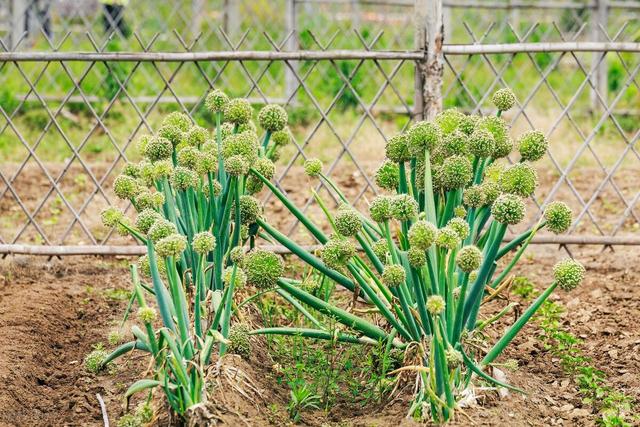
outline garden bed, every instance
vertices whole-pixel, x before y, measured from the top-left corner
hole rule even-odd
[[[102,417],[96,393],[103,397],[113,424],[124,408],[123,393],[145,366],[146,360],[134,355],[120,360],[114,373],[87,374],[81,362],[94,343],[105,342],[110,326],[121,318],[126,302],[123,291],[131,288],[125,260],[104,260],[73,258],[47,261],[43,258],[10,257],[2,262],[0,270],[0,326],[0,377],[4,386],[0,398],[0,425],[99,425]],[[640,328],[637,317],[640,307],[640,274],[635,267],[640,251],[636,248],[618,248],[613,252],[596,247],[581,248],[571,247],[571,251],[588,269],[585,283],[572,293],[557,292],[551,298],[562,303],[566,310],[560,326],[585,342],[579,345],[585,358],[592,358],[590,364],[604,371],[608,386],[623,392],[636,401],[640,401]],[[561,369],[559,357],[544,349],[541,341],[535,337],[540,324],[534,321],[528,328],[509,348],[503,359],[516,358],[520,367],[507,373],[509,382],[530,392],[525,396],[514,394],[499,402],[490,392],[482,406],[468,409],[458,419],[465,426],[471,420],[477,425],[593,425],[597,418],[589,405],[583,403],[573,377]],[[277,384],[270,359],[257,350],[251,358],[251,365],[237,361],[255,380],[262,393],[255,405],[243,404],[241,396],[226,396],[230,406],[218,408],[228,425],[244,419],[251,425],[278,424],[286,422],[287,389]],[[398,402],[384,409],[375,403],[359,410],[338,401],[327,415],[320,411],[303,413],[302,421],[317,426],[325,422],[342,422],[348,425],[392,425],[403,420],[407,408]],[[565,254],[553,246],[534,246],[515,274],[529,278],[540,289],[548,278],[537,275],[549,270],[555,261]],[[503,321],[512,323],[512,316]]]

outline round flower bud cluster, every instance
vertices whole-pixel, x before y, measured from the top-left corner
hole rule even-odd
[[[439,128],[435,125],[429,122],[421,121],[412,125],[407,132],[407,143],[410,154],[415,157],[424,156],[425,149],[431,151],[439,142],[442,136]]]
[[[232,262],[232,263],[236,264],[240,266],[242,265],[244,261],[245,253],[244,247],[240,246],[235,246],[230,252],[229,257]]]
[[[471,180],[473,176],[472,164],[467,157],[456,155],[445,159],[442,166],[442,183],[445,189],[449,190],[452,189],[465,187]]]
[[[135,225],[137,229],[146,234],[149,230],[158,220],[162,219],[161,215],[153,209],[148,208],[141,211],[137,216]]]
[[[172,126],[176,128],[182,132],[186,132],[191,125],[191,121],[188,115],[184,113],[180,112],[172,112],[165,117],[162,122],[161,126]]]
[[[110,228],[116,227],[124,218],[124,213],[119,209],[115,207],[109,207],[101,212],[101,219],[104,226]]]
[[[178,165],[191,169],[194,169],[198,160],[199,154],[198,149],[192,146],[186,146],[178,151],[177,156],[177,161]]]
[[[467,206],[471,208],[478,208],[484,205],[486,201],[485,194],[481,186],[477,185],[473,185],[473,186],[466,188],[463,193],[463,203]]]
[[[229,342],[227,349],[229,353],[238,355],[246,359],[251,355],[251,347],[249,331],[250,331],[247,325],[243,324],[235,324],[230,327],[228,338]]]
[[[218,166],[218,159],[215,153],[211,152],[200,152],[199,151],[195,167],[196,174],[203,175],[210,173],[214,173],[217,172]]]
[[[471,115],[463,114],[457,129],[467,135],[471,135],[475,130],[479,121],[479,117],[475,115]]]
[[[385,239],[381,239],[373,243],[372,248],[373,251],[377,258],[383,263],[385,263],[387,258],[387,254],[389,253],[388,248],[388,243]]]
[[[144,154],[145,152],[146,147],[148,144],[151,138],[151,136],[147,134],[142,134],[137,140],[135,144],[137,148],[140,152]]]
[[[378,223],[383,223],[388,220],[392,218],[391,209],[391,197],[383,195],[379,195],[374,198],[371,202],[369,207],[371,219]]]
[[[170,177],[173,172],[173,166],[171,160],[162,160],[153,164],[153,179],[160,179],[166,177]]]
[[[568,291],[575,289],[583,280],[585,275],[585,268],[578,262],[572,259],[567,258],[557,263],[554,267],[553,271],[554,275],[554,279],[563,290]]]
[[[171,142],[172,146],[175,147],[179,145],[184,141],[185,137],[185,133],[176,126],[172,125],[164,125],[160,127],[157,133],[158,138],[163,138]]]
[[[529,163],[517,163],[505,169],[500,176],[499,181],[500,188],[503,192],[518,195],[522,197],[527,197],[532,195],[537,187],[538,181],[536,170]]]
[[[339,209],[335,217],[334,221],[337,231],[344,236],[355,236],[362,228],[362,223],[358,211],[347,205],[342,205]]]
[[[507,157],[513,149],[513,142],[511,138],[507,136],[506,138],[496,140],[496,142],[493,153],[492,157],[495,159]]]
[[[405,282],[406,277],[406,273],[402,265],[396,264],[385,265],[382,275],[382,283],[389,287],[395,287],[400,285]]]
[[[397,163],[408,161],[411,157],[408,148],[408,139],[406,135],[402,134],[398,134],[389,138],[385,147],[386,157],[390,160]]]
[[[206,231],[195,234],[193,238],[192,243],[193,250],[197,253],[201,254],[205,254],[210,252],[214,249],[216,244],[216,240],[210,231]]]
[[[381,188],[391,191],[395,191],[399,185],[399,169],[398,165],[390,161],[385,161],[377,170],[375,174],[375,181],[377,185]]]
[[[158,209],[164,204],[165,200],[163,193],[155,191],[154,192],[148,191],[143,191],[136,196],[136,204],[138,209],[142,210],[150,208],[154,209]]]
[[[250,166],[243,156],[239,155],[234,155],[224,160],[224,168],[227,173],[232,176],[238,176],[245,175],[248,173]]]
[[[454,216],[458,218],[465,218],[467,213],[466,209],[463,206],[459,205],[454,208]]]
[[[323,165],[322,161],[316,158],[308,158],[304,163],[304,170],[306,174],[310,177],[318,177],[322,173]]]
[[[262,213],[262,209],[259,201],[255,197],[247,195],[241,195],[240,198],[240,214],[241,224],[248,225],[255,223],[260,217]]]
[[[208,141],[209,135],[207,129],[197,125],[195,125],[188,130],[185,136],[185,142],[190,146],[195,147],[199,147]]]
[[[139,178],[141,174],[141,169],[139,165],[137,164],[131,163],[127,163],[124,167],[122,171],[122,175],[125,175],[134,178]]]
[[[255,124],[252,120],[250,120],[245,123],[239,124],[238,127],[237,132],[240,133],[249,133],[253,135],[257,138],[257,128]]]
[[[145,307],[140,307],[137,312],[137,315],[141,322],[146,323],[152,323],[156,320],[157,316],[156,310],[154,308],[147,306],[143,306]]]
[[[252,113],[252,108],[250,104],[246,99],[236,98],[228,101],[224,109],[225,120],[234,124],[238,125],[246,123],[251,119]]]
[[[481,188],[484,195],[485,204],[492,205],[499,196],[500,194],[500,189],[497,183],[491,182],[484,182],[481,184]]]
[[[171,143],[168,139],[160,137],[151,137],[143,150],[144,155],[151,161],[153,162],[169,158],[173,151],[173,147]]]
[[[448,222],[447,226],[453,229],[457,234],[460,240],[464,240],[469,236],[470,230],[469,224],[465,220],[461,218],[453,218]]]
[[[254,169],[267,180],[271,180],[274,176],[276,171],[276,167],[272,161],[265,157],[260,157],[254,165]],[[248,194],[256,194],[262,189],[264,185],[261,179],[256,176],[252,174],[247,180],[246,187]]]
[[[247,277],[245,273],[242,269],[238,268],[235,269],[235,277],[234,274],[234,267],[227,267],[223,272],[222,278],[224,284],[228,286],[231,284],[232,278],[234,279],[234,287],[237,289],[241,288],[245,286],[247,282]]]
[[[532,162],[541,159],[546,153],[548,146],[548,142],[544,134],[537,130],[524,133],[517,142],[517,146],[521,156],[522,160]]]
[[[321,254],[321,260],[330,268],[339,270],[355,255],[356,251],[355,245],[349,240],[342,238],[332,238],[324,244]]]
[[[260,110],[258,117],[258,121],[261,127],[266,130],[270,132],[274,132],[281,131],[285,126],[288,120],[288,116],[285,110],[280,105],[267,105]]]
[[[250,167],[258,159],[259,143],[255,135],[248,133],[231,134],[225,138],[222,143],[221,156],[225,159],[238,155],[244,158]]]
[[[450,250],[452,250],[456,248],[460,241],[459,234],[452,228],[447,226],[439,229],[436,235],[435,243],[438,247]]]
[[[463,357],[461,352],[455,349],[450,345],[445,352],[445,358],[448,368],[452,369],[462,365],[464,361]]]
[[[426,255],[425,251],[416,247],[411,247],[407,252],[407,258],[411,266],[415,268],[420,268],[426,264]]]
[[[495,220],[500,223],[505,224],[514,225],[520,222],[524,218],[525,210],[525,206],[521,198],[512,194],[502,194],[496,199],[491,208],[491,212]]]
[[[243,266],[247,277],[247,283],[252,286],[262,289],[272,288],[276,286],[278,280],[284,272],[284,266],[282,261],[279,256],[272,252],[260,249],[255,249],[244,256]]]
[[[411,247],[425,251],[431,247],[435,240],[438,231],[435,225],[425,220],[417,220],[410,228],[408,234],[408,239]]]
[[[494,151],[495,145],[495,141],[492,133],[486,129],[481,127],[476,129],[470,137],[469,142],[469,151],[475,156],[481,158],[491,157]]]
[[[391,199],[391,213],[394,218],[401,221],[406,221],[410,219],[415,218],[418,214],[418,205],[416,201],[412,196],[405,194],[398,194]]]
[[[273,132],[271,136],[271,140],[276,147],[282,147],[288,145],[291,141],[291,135],[288,129],[286,128],[279,131]]]
[[[148,237],[155,243],[164,238],[173,234],[177,233],[177,229],[175,225],[169,221],[159,217],[147,232]]]
[[[229,101],[229,97],[225,93],[218,89],[214,89],[208,94],[205,100],[205,105],[208,110],[213,113],[218,113],[223,112],[225,108]]]
[[[482,118],[479,124],[480,128],[484,129],[488,131],[492,134],[494,142],[494,147],[498,147],[502,145],[506,144],[506,140],[509,138],[508,131],[508,125],[502,118],[494,116],[488,116]],[[496,158],[495,153],[492,157]]]
[[[512,108],[516,101],[515,95],[511,90],[507,88],[497,90],[493,95],[492,100],[493,103],[499,111],[507,111]]]
[[[469,151],[469,143],[470,137],[459,130],[455,130],[443,138],[441,149],[444,156],[449,157],[455,155],[467,155]]]
[[[569,206],[562,202],[557,201],[549,204],[544,211],[544,217],[547,222],[546,227],[555,234],[560,234],[566,232],[572,223],[572,211]]]
[[[156,244],[156,250],[159,256],[164,257],[179,257],[183,253],[186,248],[187,244],[187,240],[185,236],[178,234],[173,234],[159,240]]]
[[[174,169],[171,178],[171,182],[173,187],[180,190],[186,190],[189,188],[195,188],[198,184],[198,177],[194,171],[185,167],[179,166]]]
[[[440,314],[444,311],[445,307],[445,302],[443,298],[439,295],[432,295],[427,298],[426,307],[428,312],[432,315],[436,316]]]
[[[482,254],[480,250],[475,246],[470,245],[465,247],[461,248],[456,257],[456,263],[461,270],[466,273],[470,273],[471,271],[475,270],[479,267],[482,260]]]
[[[451,108],[443,111],[437,114],[435,118],[435,122],[440,128],[444,136],[451,133],[457,129],[464,120],[465,115],[455,108]]]
[[[104,363],[108,355],[108,353],[101,347],[95,349],[86,356],[84,360],[84,366],[86,370],[92,373],[97,373],[101,371],[105,367]]]
[[[121,199],[127,200],[132,198],[136,196],[140,191],[140,187],[136,179],[126,175],[119,175],[114,182],[114,191],[117,197]]]

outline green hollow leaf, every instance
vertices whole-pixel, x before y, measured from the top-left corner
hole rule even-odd
[[[150,349],[144,343],[137,340],[125,343],[121,345],[111,352],[103,361],[102,366],[105,366],[109,363],[121,356],[135,349],[138,349],[143,351],[150,352]]]
[[[134,394],[147,389],[154,388],[163,384],[159,381],[150,379],[141,379],[132,384],[125,393],[125,397],[128,398]]]
[[[479,367],[461,350],[465,365],[474,373],[480,377],[500,387],[506,388],[510,390],[524,394],[528,394],[524,390],[499,381],[487,374]]]
[[[334,333],[324,330],[320,330],[308,328],[271,327],[273,328],[263,328],[252,331],[248,334],[253,335],[278,335],[299,336],[307,338],[327,340],[359,344],[369,344],[374,345],[378,342],[368,337],[360,337],[340,332]]]

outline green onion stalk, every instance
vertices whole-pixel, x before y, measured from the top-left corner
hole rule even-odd
[[[555,288],[573,289],[583,277],[584,269],[576,261],[568,260],[556,266],[553,283],[506,332],[485,356],[465,345],[466,339],[489,323],[478,319],[487,288],[497,288],[511,272],[537,232],[543,229],[556,233],[566,232],[572,221],[572,212],[563,202],[554,202],[545,207],[543,218],[509,244],[502,243],[509,227],[521,223],[525,217],[525,199],[534,193],[538,182],[534,163],[544,156],[547,148],[547,139],[538,131],[526,132],[517,141],[518,164],[509,165],[505,160],[514,150],[508,126],[501,116],[516,102],[511,90],[501,89],[492,97],[499,114],[487,117],[467,115],[455,109],[443,111],[431,122],[416,122],[404,133],[389,138],[386,148],[386,159],[375,175],[375,182],[383,192],[371,200],[367,216],[354,208],[330,177],[324,174],[322,161],[308,158],[304,165],[307,176],[321,180],[340,202],[334,211],[317,193],[313,194],[332,232],[327,233],[307,216],[254,166],[248,174],[267,187],[322,247],[318,254],[310,252],[262,218],[255,220],[263,235],[286,248],[320,275],[354,294],[354,299],[369,306],[366,316],[341,308],[330,298],[321,298],[306,290],[298,280],[281,277],[274,282],[286,301],[296,300],[295,308],[304,307],[304,317],[309,320],[309,327],[274,327],[255,330],[253,334],[295,335],[357,344],[386,343],[398,349],[420,348],[419,364],[402,368],[416,373],[418,385],[410,410],[412,416],[443,423],[453,419],[457,404],[473,379],[504,387],[484,371],[501,353]],[[340,322],[345,328],[336,334],[313,315],[314,310]],[[252,274],[251,267],[244,264],[248,276]]]
[[[220,356],[239,347],[232,342],[234,293],[248,284],[274,287],[281,274],[281,261],[270,254],[256,260],[255,250],[245,255],[244,245],[254,238],[263,209],[255,196],[275,174],[273,159],[290,138],[286,128],[287,114],[281,106],[267,105],[258,113],[258,121],[265,135],[260,141],[257,126],[252,122],[253,108],[246,99],[229,99],[222,91],[214,90],[206,98],[205,104],[215,121],[214,132],[194,124],[187,115],[177,112],[168,114],[155,135],[141,137],[138,145],[145,158],[141,162],[128,164],[114,182],[114,191],[119,198],[130,201],[138,214],[132,221],[116,208],[109,208],[102,213],[103,223],[125,235],[130,235],[147,247],[147,253],[131,268],[135,300],[138,306],[138,318],[144,327],[134,326],[134,340],[119,347],[107,356],[102,366],[133,349],[149,352],[154,360],[152,377],[141,380],[131,386],[128,394],[158,386],[162,388],[173,411],[180,416],[206,398],[204,391],[204,372],[216,353]],[[256,277],[256,268],[266,269],[273,278]],[[250,274],[244,271],[244,262],[253,267]]]

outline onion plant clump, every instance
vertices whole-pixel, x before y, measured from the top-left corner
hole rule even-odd
[[[119,356],[135,349],[151,353],[153,360],[153,376],[134,383],[126,394],[158,386],[162,387],[173,410],[180,415],[205,400],[205,374],[215,352],[221,356],[230,350],[247,356],[250,350],[247,329],[231,324],[235,291],[248,284],[259,287],[274,286],[283,271],[281,260],[274,254],[256,250],[244,255],[246,245],[252,248],[263,209],[254,196],[275,174],[273,159],[288,141],[287,114],[282,107],[274,105],[265,106],[258,115],[259,124],[265,132],[264,138],[258,138],[258,127],[252,122],[253,108],[245,99],[230,99],[221,91],[215,90],[206,97],[206,106],[215,118],[216,126],[213,132],[192,123],[187,114],[171,113],[164,120],[155,135],[143,136],[139,146],[145,157],[139,164],[128,164],[113,184],[116,195],[131,202],[137,212],[136,219],[130,220],[118,209],[110,208],[101,213],[104,224],[132,237],[147,247],[147,252],[131,270],[139,325],[131,327],[135,339],[122,345],[100,361],[102,367]],[[252,267],[245,272],[243,264]]]
[[[474,381],[489,382],[496,386],[514,388],[493,378],[485,372],[557,287],[568,291],[576,287],[584,277],[584,268],[571,258],[556,264],[549,286],[485,353],[472,343],[481,328],[503,316],[511,306],[484,322],[479,320],[479,311],[487,292],[493,292],[503,285],[535,234],[544,228],[554,233],[566,232],[572,221],[572,211],[562,202],[550,202],[539,222],[506,244],[503,239],[509,226],[521,223],[525,217],[524,198],[532,195],[538,183],[534,162],[543,156],[547,148],[547,139],[538,131],[525,133],[513,143],[501,114],[515,104],[514,94],[503,88],[493,98],[498,115],[486,117],[465,114],[455,109],[443,111],[432,121],[416,122],[405,132],[389,138],[386,148],[386,160],[375,174],[375,182],[385,192],[371,200],[368,215],[356,210],[332,180],[322,172],[322,163],[316,159],[307,160],[304,166],[308,176],[321,180],[342,203],[333,212],[316,192],[313,196],[324,212],[334,232],[327,234],[290,201],[257,170],[251,170],[280,200],[322,246],[320,253],[310,252],[279,231],[262,218],[255,220],[266,238],[287,248],[315,270],[353,293],[353,304],[359,299],[370,305],[369,310],[345,310],[329,300],[315,297],[298,281],[283,277],[276,279],[280,289],[292,297],[314,328],[275,327],[256,330],[254,334],[281,334],[364,344],[383,343],[388,352],[395,348],[406,350],[408,363],[397,372],[415,373],[416,387],[410,410],[412,416],[440,422],[451,420],[460,400],[472,393]],[[345,327],[337,331],[319,321],[306,307],[310,307],[336,320]],[[246,274],[261,283],[266,270],[262,264],[244,264]],[[518,161],[511,165],[504,159],[514,151]],[[276,277],[274,271],[269,273],[269,283]],[[375,313],[372,318],[358,313]]]

